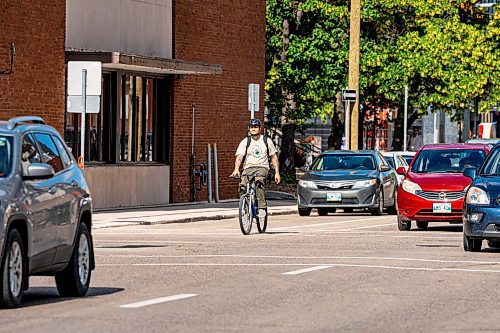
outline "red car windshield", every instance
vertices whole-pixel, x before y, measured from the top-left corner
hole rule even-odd
[[[426,150],[422,150],[416,158],[412,166],[411,171],[417,173],[462,173],[465,167],[471,166],[479,168],[482,164],[486,156],[485,151],[474,149],[447,149],[439,150],[430,149]]]

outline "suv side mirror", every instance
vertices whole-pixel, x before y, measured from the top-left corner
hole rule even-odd
[[[477,176],[477,168],[475,167],[466,167],[463,172],[463,175],[472,179],[473,181]]]
[[[380,166],[379,170],[382,172],[386,172],[391,170],[391,167],[386,165],[381,165],[383,166]]]
[[[43,163],[31,163],[28,167],[27,171],[23,173],[23,179],[28,180],[45,179],[52,178],[55,174],[53,167],[47,164]]]
[[[405,175],[407,172],[407,167],[403,166],[401,166],[396,169],[397,174],[401,175]]]

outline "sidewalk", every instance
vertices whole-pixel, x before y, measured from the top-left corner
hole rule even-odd
[[[228,200],[218,203],[211,203],[203,202],[197,203],[175,204],[162,207],[148,208],[136,208],[115,210],[99,211],[95,211],[93,215],[93,229],[116,227],[131,225],[147,225],[173,223],[183,223],[199,221],[225,219],[238,217],[238,200]],[[285,199],[277,200],[268,199],[268,215],[284,215],[297,213],[297,207],[296,200]]]

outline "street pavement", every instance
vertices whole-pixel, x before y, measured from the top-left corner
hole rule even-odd
[[[137,224],[94,229],[94,241],[97,268],[93,273],[89,296],[82,298],[59,298],[52,277],[33,277],[23,307],[12,310],[0,310],[0,332],[299,332],[459,332],[499,331],[500,319],[497,313],[500,271],[499,249],[485,248],[479,253],[463,252],[461,225],[431,224],[429,229],[400,232],[397,228],[395,216],[374,217],[366,213],[345,214],[341,212],[321,217],[314,212],[310,217],[300,217],[296,214],[270,216],[268,232],[259,235],[255,226],[249,236],[242,235],[236,218],[185,223],[174,223],[147,225]]]

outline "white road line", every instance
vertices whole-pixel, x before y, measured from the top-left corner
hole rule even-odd
[[[376,265],[348,264],[333,264],[325,263],[314,267],[323,267],[319,269],[338,267],[364,268],[387,269],[401,270],[422,271],[437,271],[460,272],[485,273],[500,273],[500,270],[472,269],[448,268],[437,268],[415,267],[392,266]],[[173,267],[177,266],[198,267],[204,266],[211,267],[235,267],[248,266],[246,267],[257,266],[267,267],[274,266],[292,266],[306,266],[311,265],[303,263],[295,264],[227,264],[205,263],[176,263],[154,264],[149,264],[101,264],[100,267],[107,266],[111,266],[115,267],[120,266],[122,267],[127,266],[151,266],[166,267],[170,266]]]
[[[281,274],[286,275],[296,275],[309,272],[325,269],[333,267],[331,266],[315,266],[309,268],[292,271],[284,273]]]
[[[389,224],[383,224],[368,226],[352,228],[343,229],[337,230],[340,231],[348,231],[357,230],[368,229],[380,227],[387,226],[395,226],[395,224],[391,223]]]
[[[369,221],[387,218],[387,216],[382,216],[384,217],[375,217],[369,218],[359,219],[344,221],[340,221],[324,223],[309,224],[305,225],[300,225],[274,228],[273,227],[271,231],[278,230],[295,229],[300,228],[307,228],[317,226],[323,226],[330,225],[343,224],[360,222],[365,221]]]
[[[463,264],[475,264],[496,265],[500,265],[500,262],[492,261],[455,260],[426,259],[418,258],[392,257],[381,257],[359,256],[283,256],[261,255],[239,255],[227,254],[187,255],[183,256],[169,255],[136,255],[132,254],[116,255],[107,254],[105,255],[97,255],[100,256],[112,257],[143,258],[165,258],[174,259],[197,258],[236,258],[259,259],[299,259],[322,260],[363,260],[386,261],[400,261],[419,262],[440,263]],[[296,264],[299,265],[307,266],[311,264]],[[116,264],[121,266],[126,264]]]
[[[138,308],[151,305],[163,303],[178,300],[189,298],[196,296],[198,295],[196,294],[177,294],[179,295],[174,295],[165,297],[157,298],[144,301],[137,302],[119,306],[122,308]]]

